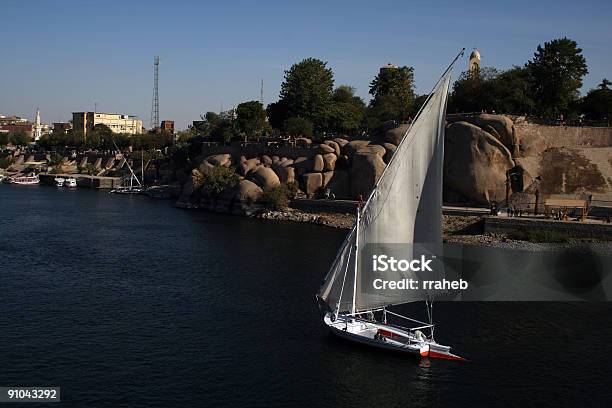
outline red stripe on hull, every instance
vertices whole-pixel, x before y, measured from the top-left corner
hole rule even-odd
[[[454,360],[463,361],[467,361],[467,360],[461,357],[457,356],[453,354],[440,353],[433,351],[430,350],[427,354],[428,357],[441,359]]]

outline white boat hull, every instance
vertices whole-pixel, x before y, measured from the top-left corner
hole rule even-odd
[[[351,316],[343,315],[339,315],[334,321],[332,313],[327,313],[324,318],[324,322],[330,329],[333,334],[350,341],[369,346],[381,349],[415,355],[419,357],[426,357],[456,360],[463,360],[465,359],[451,353],[449,346],[441,345],[430,339],[424,338],[419,339],[414,333],[383,323],[361,319],[356,319]]]

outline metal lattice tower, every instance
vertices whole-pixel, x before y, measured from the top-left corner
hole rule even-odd
[[[160,124],[159,113],[159,96],[158,92],[159,72],[159,60],[160,62],[159,56],[154,56],[154,78],[153,95],[151,115],[151,120],[150,125],[151,129],[155,129],[159,128]]]
[[[261,81],[260,98],[260,102],[263,106],[264,104],[264,81],[262,77]]]

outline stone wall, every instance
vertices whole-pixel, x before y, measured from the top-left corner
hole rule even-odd
[[[612,128],[594,127],[547,126],[543,125],[524,123],[516,123],[515,128],[519,141],[520,151],[520,155],[529,156],[540,154],[546,149],[554,147],[608,147],[612,146]]]

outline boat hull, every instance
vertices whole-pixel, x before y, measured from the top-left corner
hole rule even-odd
[[[420,358],[436,358],[452,360],[464,360],[464,359],[451,353],[449,346],[441,345],[430,339],[424,339],[420,340],[414,333],[399,329],[393,326],[378,322],[355,319],[349,316],[340,315],[334,320],[331,314],[327,313],[324,318],[324,322],[329,328],[332,334],[344,339],[363,345],[369,346],[380,349],[416,356]]]

